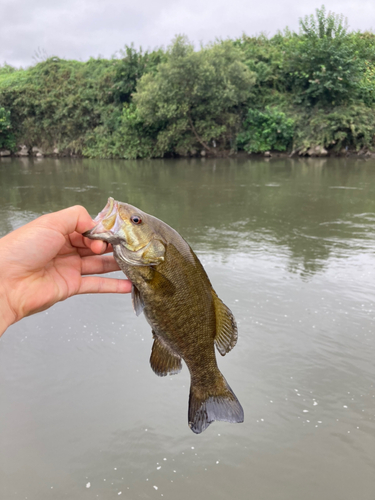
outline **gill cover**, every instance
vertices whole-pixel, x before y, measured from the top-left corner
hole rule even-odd
[[[165,247],[161,241],[155,239],[151,241],[145,246],[136,251],[129,249],[126,243],[121,241],[115,247],[116,256],[125,262],[130,265],[137,266],[148,266],[157,265],[164,261]]]

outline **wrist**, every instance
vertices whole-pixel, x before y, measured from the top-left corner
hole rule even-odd
[[[7,295],[4,289],[0,287],[0,337],[8,327],[14,323],[15,323],[16,319],[15,315],[10,306]]]

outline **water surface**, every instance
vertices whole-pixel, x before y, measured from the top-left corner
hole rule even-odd
[[[129,296],[78,296],[12,326],[0,340],[0,499],[125,499],[216,500],[234,498],[241,500],[375,500],[375,161],[343,160],[201,160],[129,161],[1,159],[0,164],[0,236],[45,213],[82,203],[94,216],[104,207],[108,196],[131,203],[169,223],[187,239],[203,263],[218,294],[232,310],[239,324],[239,340],[235,349],[217,362],[245,409],[245,423],[236,425],[216,421],[202,435],[194,435],[187,426],[189,378],[186,366],[178,376],[159,378],[152,372],[148,361],[152,343],[151,330],[144,318],[134,316]]]

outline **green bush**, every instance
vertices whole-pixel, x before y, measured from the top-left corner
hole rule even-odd
[[[242,149],[250,153],[258,153],[270,150],[286,151],[292,144],[294,134],[295,122],[292,118],[286,116],[285,113],[276,108],[266,107],[264,111],[260,111],[255,109],[249,109],[249,110],[242,126],[242,130],[237,137],[237,146]]]
[[[13,70],[9,67],[0,68],[0,105],[12,111],[14,130],[17,139],[30,147],[36,145],[43,148],[47,152],[56,147],[63,151],[81,153],[89,147],[99,156],[106,156],[108,152],[104,146],[107,142],[102,139],[115,133],[121,127],[123,102],[129,101],[136,87],[137,80],[148,70],[153,71],[164,55],[161,50],[150,53],[139,51],[127,46],[120,59],[91,59],[86,62],[68,61],[53,57],[41,62],[26,70]],[[94,139],[98,144],[92,146]]]
[[[92,133],[88,134],[82,151],[85,156],[92,158],[98,157],[111,158],[124,158],[129,159],[154,157],[158,155],[154,153],[155,139],[152,138],[157,134],[153,129],[147,126],[140,120],[137,109],[134,104],[128,104],[124,103],[123,110],[118,125],[113,133],[108,133],[108,129],[102,126],[95,128]]]
[[[112,87],[113,98],[116,103],[130,103],[132,99],[132,95],[135,91],[138,80],[146,73],[150,72],[155,73],[158,65],[166,59],[165,54],[161,48],[152,52],[146,51],[144,54],[141,47],[138,51],[131,45],[120,51],[121,58],[116,61],[115,69]]]
[[[10,112],[5,110],[4,108],[0,107],[0,149],[14,150],[16,145],[14,135],[12,131],[12,127],[10,119]]]
[[[365,61],[365,70],[362,79],[359,84],[359,97],[367,106],[371,106],[375,104],[375,62]]]
[[[257,36],[250,37],[243,34],[241,38],[234,41],[234,45],[239,48],[244,55],[244,62],[247,66],[254,74],[256,78],[255,84],[251,93],[251,99],[259,105],[275,104],[281,101],[285,101],[285,78],[282,72],[285,55],[285,44],[287,39],[290,34],[286,36],[279,33],[271,38],[268,38],[264,33]]]
[[[375,113],[371,111],[368,107],[361,103],[356,105],[336,107],[330,110],[324,109],[315,109],[310,112],[298,113],[296,123],[296,130],[293,147],[301,153],[305,153],[308,149],[318,145],[338,151],[347,147],[358,151],[363,148],[367,148],[372,149],[375,145]]]

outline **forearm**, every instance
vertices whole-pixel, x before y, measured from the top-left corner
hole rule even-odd
[[[0,337],[4,333],[7,328],[16,321],[15,315],[10,306],[8,300],[7,296],[4,289],[0,286]]]

